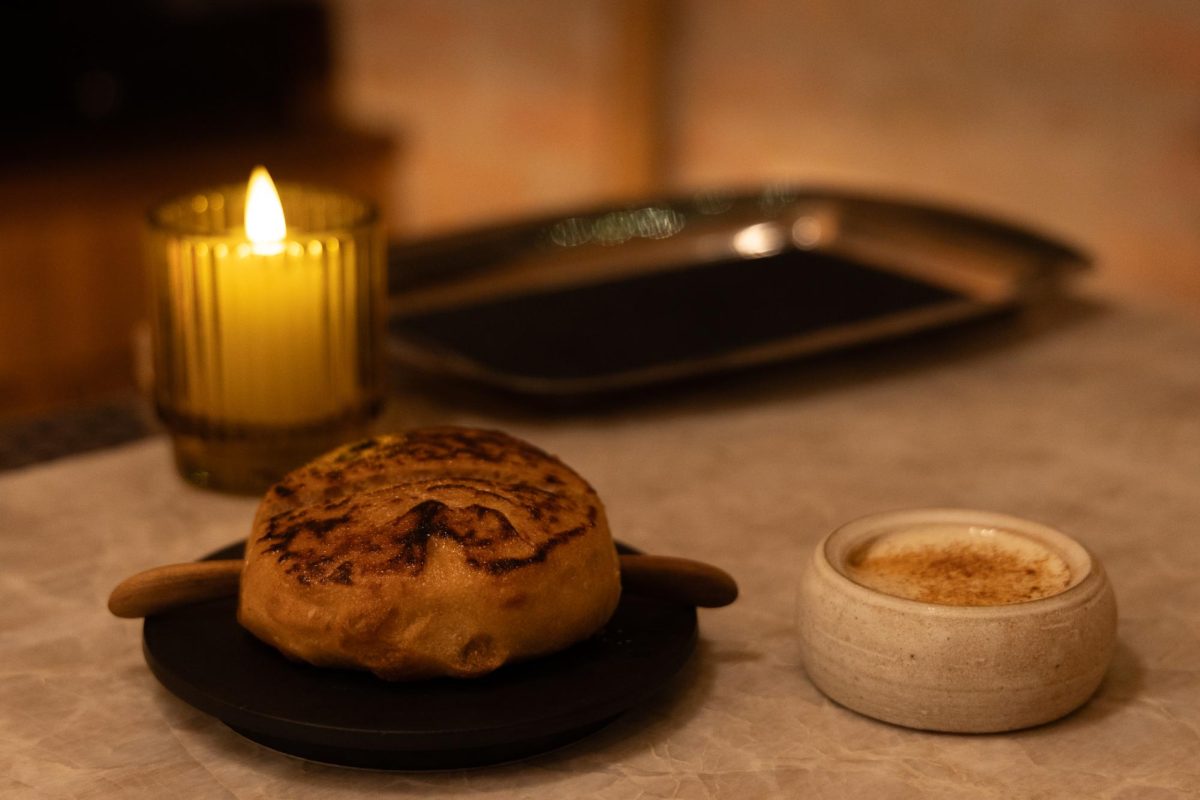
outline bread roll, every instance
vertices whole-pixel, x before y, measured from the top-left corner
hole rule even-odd
[[[337,449],[294,471],[269,490],[260,505],[246,551],[237,617],[243,626],[290,657],[321,666],[362,668],[388,680],[481,676],[506,663],[555,652],[595,633],[615,611],[620,591],[618,559],[602,505],[594,490],[564,463],[529,444],[500,432],[444,427],[373,438]]]

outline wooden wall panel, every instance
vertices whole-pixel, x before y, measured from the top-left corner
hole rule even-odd
[[[1200,309],[1200,5],[1159,0],[1132,3],[1118,0],[975,2],[932,0],[880,3],[873,0],[744,0],[688,0],[676,46],[675,110],[668,136],[674,157],[671,181],[678,188],[781,180],[815,182],[931,197],[992,211],[1059,231],[1093,250],[1099,259],[1097,278],[1108,291]]]

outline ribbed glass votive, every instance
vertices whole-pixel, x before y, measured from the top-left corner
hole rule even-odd
[[[152,291],[155,405],[174,438],[177,465],[185,478],[199,485],[228,491],[260,492],[290,469],[333,446],[363,434],[382,403],[381,347],[385,292],[384,245],[375,209],[368,203],[341,193],[306,186],[282,184],[278,191],[287,230],[277,242],[252,242],[244,228],[246,186],[220,187],[176,198],[151,211],[148,259]]]

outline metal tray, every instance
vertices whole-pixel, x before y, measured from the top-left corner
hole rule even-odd
[[[393,246],[389,258],[391,296],[388,345],[393,361],[406,369],[485,384],[521,394],[570,397],[592,395],[785,360],[980,317],[1027,303],[1058,285],[1061,277],[1087,265],[1087,256],[1067,244],[1002,221],[922,203],[813,190],[772,188],[740,193],[710,193],[526,221]]]

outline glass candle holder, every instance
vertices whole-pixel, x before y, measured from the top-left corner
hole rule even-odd
[[[341,193],[308,186],[282,184],[269,202],[283,209],[274,238],[263,243],[246,235],[247,186],[218,187],[176,198],[151,211],[148,259],[151,284],[155,406],[173,438],[177,467],[188,481],[208,488],[258,494],[292,468],[341,443],[363,435],[383,403],[381,343],[385,294],[384,244],[377,214],[372,204]]]

